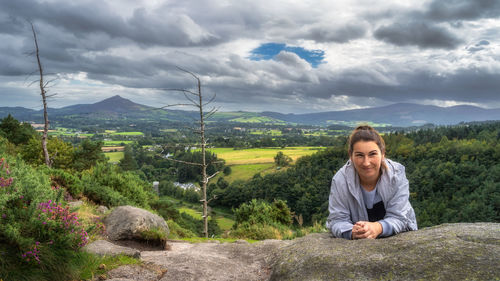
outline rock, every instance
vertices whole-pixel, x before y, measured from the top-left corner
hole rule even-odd
[[[75,201],[71,202],[68,202],[68,206],[73,209],[74,208],[81,207],[83,205],[83,201]]]
[[[140,251],[126,247],[116,245],[112,243],[105,240],[98,240],[86,245],[83,249],[84,251],[95,254],[103,256],[116,256],[121,254],[137,258],[141,257],[140,256]]]
[[[166,251],[145,251],[141,253],[141,260],[147,263],[151,263],[169,269],[159,281],[167,281],[172,280],[181,281],[200,280],[231,281],[236,280],[240,281],[263,280],[268,280],[270,275],[269,263],[267,259],[277,248],[283,245],[287,245],[288,241],[268,241],[264,241],[251,244],[247,243],[198,243],[176,242],[168,242],[172,250]]]
[[[164,237],[156,237],[161,240],[165,240],[169,233],[168,227],[164,219],[161,217],[143,209],[130,206],[121,206],[114,209],[103,221],[106,227],[106,231],[110,240],[122,240],[126,239],[145,240],[145,233],[149,241],[150,240],[159,235]]]
[[[97,209],[97,212],[101,214],[103,214],[109,211],[109,209],[105,206],[100,205]]]
[[[125,265],[114,269],[108,272],[107,273],[109,280],[113,280],[118,281],[116,280],[138,281],[156,281],[160,276],[155,272],[143,267],[136,265]]]
[[[272,274],[270,280],[451,280],[500,280],[500,224],[490,223],[459,223],[457,224],[447,224],[401,234],[388,238],[372,240],[348,240],[331,237],[330,233],[313,234],[294,240],[288,245],[280,248],[271,259]]]

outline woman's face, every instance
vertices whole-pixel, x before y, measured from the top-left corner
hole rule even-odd
[[[381,151],[377,144],[373,141],[357,141],[353,146],[353,151],[351,156],[351,160],[362,181],[367,183],[371,183],[377,180],[380,172],[380,169],[384,156]]]

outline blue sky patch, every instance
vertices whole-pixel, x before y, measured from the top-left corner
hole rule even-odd
[[[249,58],[256,61],[273,59],[277,55],[283,50],[297,54],[301,58],[305,60],[309,63],[314,67],[316,67],[323,62],[324,56],[324,51],[320,50],[308,50],[301,47],[297,47],[287,46],[286,44],[278,43],[265,43],[267,44],[262,44],[257,48],[253,49]]]

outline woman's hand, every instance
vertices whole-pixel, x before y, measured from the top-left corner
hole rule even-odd
[[[374,239],[378,237],[382,232],[383,231],[382,226],[379,222],[375,222],[359,221],[353,226],[352,233],[352,239],[366,239],[364,238]]]

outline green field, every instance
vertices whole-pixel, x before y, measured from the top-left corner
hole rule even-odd
[[[391,126],[391,124],[383,123],[376,123],[368,121],[345,121],[331,120],[327,120],[326,123],[329,124],[342,125],[352,127],[356,127],[359,125],[369,125],[373,127],[386,127]]]
[[[120,161],[124,156],[124,152],[108,152],[103,154],[109,158],[108,162],[116,163]]]
[[[110,134],[112,135],[129,136],[142,136],[145,134],[141,132],[115,132]]]
[[[272,163],[267,163],[265,164],[258,164],[238,165],[234,165],[230,166],[231,170],[232,170],[231,174],[227,176],[223,176],[225,180],[230,183],[236,180],[248,180],[252,178],[255,174],[259,173],[262,175],[268,174],[277,170]],[[218,178],[215,178],[212,182],[216,182]]]
[[[123,142],[123,144],[128,144],[133,143],[133,141],[129,141],[123,140],[125,141],[105,141],[103,142],[104,146],[121,146]]]
[[[231,229],[234,223],[234,220],[222,216],[216,215],[216,220],[219,226],[223,231]],[[183,212],[197,219],[202,219],[202,213],[193,209],[185,207],[180,207],[182,208],[178,208],[179,212]]]
[[[279,130],[253,130],[255,131],[251,131],[250,134],[257,135],[266,135],[277,136],[281,136],[282,134],[283,133]]]
[[[162,129],[159,131],[166,132],[176,132],[179,130],[177,129]]]
[[[241,117],[228,120],[232,122],[247,123],[269,123],[274,124],[285,123],[282,121],[280,121],[272,118],[259,116],[255,116],[251,117]]]
[[[286,155],[290,156],[295,162],[297,158],[304,156],[310,155],[324,148],[322,147],[291,147],[281,148],[278,147],[274,148],[253,148],[249,149],[235,150],[232,148],[212,148],[208,149],[213,153],[217,154],[217,157],[225,160],[227,165],[261,164],[265,164],[274,163],[274,158],[278,151],[282,151]]]

